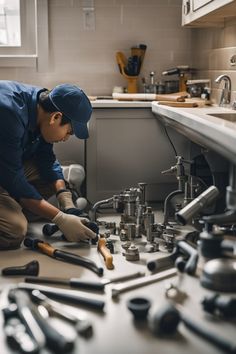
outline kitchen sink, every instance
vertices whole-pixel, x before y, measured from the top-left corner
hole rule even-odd
[[[217,113],[207,114],[214,117],[217,117],[222,119],[225,120],[232,122],[236,122],[236,112],[232,112],[234,113]]]

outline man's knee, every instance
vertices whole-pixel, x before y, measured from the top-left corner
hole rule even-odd
[[[23,238],[25,236],[27,232],[28,222],[26,218],[22,212],[21,214],[17,214],[14,219],[11,223],[10,226],[12,230],[12,234],[18,235],[22,235]]]
[[[14,249],[19,248],[27,232],[27,228],[28,224],[27,220],[23,214],[16,214],[15,217],[10,220],[8,224],[4,229],[0,230],[0,250]]]

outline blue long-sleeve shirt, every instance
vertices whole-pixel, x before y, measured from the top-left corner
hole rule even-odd
[[[61,167],[55,156],[53,149],[53,144],[47,143],[40,134],[40,132],[37,128],[37,102],[39,93],[46,89],[12,81],[0,81],[0,185],[14,198],[18,200],[21,198],[27,198],[40,200],[42,197],[39,193],[27,180],[24,173],[23,162],[29,159],[33,159],[37,166],[42,179],[50,183],[60,179],[64,179]]]

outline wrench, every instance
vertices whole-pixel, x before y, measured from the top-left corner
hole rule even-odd
[[[173,276],[177,274],[177,270],[174,268],[172,268],[156,274],[147,276],[139,279],[135,279],[130,281],[125,284],[118,284],[116,285],[111,289],[113,298],[117,298],[121,293],[138,288],[152,283],[157,282],[162,280]]]

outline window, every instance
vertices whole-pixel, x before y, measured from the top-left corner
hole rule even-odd
[[[7,67],[12,66],[19,67],[25,66],[41,68],[46,68],[48,63],[48,0],[0,0],[0,67],[7,66]]]
[[[0,46],[20,46],[21,44],[21,39],[20,16],[20,0],[0,0]]]

